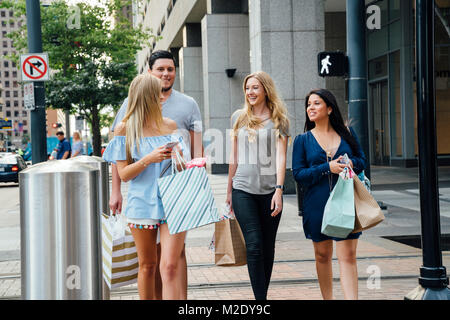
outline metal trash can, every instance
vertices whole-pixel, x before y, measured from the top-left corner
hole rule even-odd
[[[80,155],[76,157],[67,159],[67,160],[89,165],[96,169],[100,170],[99,183],[100,188],[98,193],[99,197],[100,209],[99,214],[103,213],[109,216],[109,166],[108,162],[99,157],[95,156]]]
[[[108,162],[99,157],[95,156],[80,155],[67,160],[88,165],[100,171],[99,180],[99,184],[100,188],[98,193],[100,206],[99,214],[103,213],[107,215],[110,213],[109,206],[109,166]],[[102,296],[104,300],[110,300],[110,290],[106,282],[103,280],[103,290]]]
[[[19,173],[20,189],[21,248],[21,281],[22,299],[87,300],[93,300],[102,299],[101,225],[98,196],[99,188],[99,170],[88,165],[66,160],[56,160],[39,163]]]

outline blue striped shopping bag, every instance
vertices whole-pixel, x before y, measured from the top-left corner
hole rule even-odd
[[[189,230],[220,221],[219,214],[205,168],[194,167],[158,179],[158,186],[170,234],[174,234]]]

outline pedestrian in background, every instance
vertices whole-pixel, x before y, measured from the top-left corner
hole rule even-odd
[[[82,155],[84,154],[83,149],[83,143],[82,141],[79,133],[75,131],[73,135],[73,139],[72,154],[72,158],[78,156]]]
[[[59,160],[66,159],[70,158],[71,154],[71,147],[70,142],[66,139],[63,131],[57,131],[56,135],[59,141],[57,147],[53,150],[56,151],[56,159]]]
[[[127,204],[125,214],[136,244],[139,264],[138,281],[139,294],[141,299],[156,299],[155,290],[155,274],[157,266],[157,250],[156,246],[157,230],[161,231],[161,265],[166,266],[161,269],[163,299],[182,299],[182,289],[175,276],[179,267],[179,258],[184,245],[185,232],[171,235],[164,220],[164,210],[158,193],[157,180],[171,158],[172,149],[166,148],[165,144],[176,141],[181,142],[176,148],[185,149],[183,139],[178,135],[174,134],[177,128],[176,123],[172,120],[162,117],[161,108],[161,81],[157,78],[148,73],[136,77],[130,85],[127,111],[121,123],[117,125],[114,131],[114,137],[108,145],[103,156],[105,160],[115,163],[121,180],[126,182],[130,181]]]
[[[233,210],[244,235],[246,245],[248,270],[255,299],[260,300],[267,300],[267,293],[271,277],[274,259],[276,235],[283,207],[282,195],[284,187],[286,164],[286,154],[289,135],[289,122],[285,105],[279,97],[274,82],[267,73],[260,71],[249,75],[244,79],[243,87],[245,102],[244,107],[234,113],[231,120],[233,129],[232,134],[227,194],[227,202]]]
[[[303,227],[306,238],[313,240],[318,279],[323,299],[333,299],[332,261],[333,247],[333,240],[336,240],[336,252],[340,267],[340,279],[345,299],[358,299],[358,279],[356,259],[357,242],[361,233],[351,233],[344,239],[330,237],[321,233],[321,228],[325,205],[333,188],[337,181],[338,175],[348,165],[340,162],[346,153],[350,159],[350,167],[358,174],[364,170],[366,159],[353,129],[346,126],[343,119],[334,95],[326,89],[314,89],[305,97],[305,104],[306,120],[304,133],[295,138],[293,149],[292,167],[295,180],[301,184],[306,189],[303,202]]]

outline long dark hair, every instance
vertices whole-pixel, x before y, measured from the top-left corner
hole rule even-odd
[[[356,139],[351,133],[345,124],[342,115],[340,111],[335,97],[329,90],[323,89],[312,89],[308,94],[305,99],[305,106],[306,120],[305,124],[304,131],[305,132],[309,131],[315,127],[315,123],[309,119],[308,115],[306,111],[308,104],[309,99],[312,94],[316,94],[323,99],[327,106],[332,108],[332,111],[329,116],[329,120],[331,125],[338,135],[342,138],[349,144],[353,154],[359,155],[359,146]]]

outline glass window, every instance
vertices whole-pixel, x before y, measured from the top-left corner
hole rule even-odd
[[[388,71],[387,64],[387,56],[383,56],[381,57],[373,60],[369,62],[369,80],[370,80],[387,76],[387,69]]]
[[[402,157],[403,153],[402,146],[402,110],[401,106],[400,77],[400,51],[396,51],[390,55],[390,102],[389,110],[390,108],[391,142],[391,152],[392,156],[397,157]]]
[[[368,58],[371,59],[381,55],[388,51],[388,29],[387,27],[383,27],[379,30],[373,31],[368,34]]]
[[[389,46],[390,50],[395,50],[400,48],[401,44],[401,25],[400,21],[397,21],[389,25]]]
[[[389,19],[390,21],[395,20],[400,18],[400,0],[390,0],[389,3]]]
[[[435,66],[436,76],[435,80],[436,90],[436,119],[437,141],[437,148],[438,154],[450,155],[450,103],[449,105],[450,97],[450,39],[440,19],[436,17],[435,24]],[[441,0],[438,4],[441,9],[441,11],[448,19],[450,16],[450,5],[446,6]]]
[[[380,7],[381,21],[381,26],[385,26],[388,22],[388,12],[389,14],[388,5],[388,0],[383,0],[375,3],[374,4]]]

